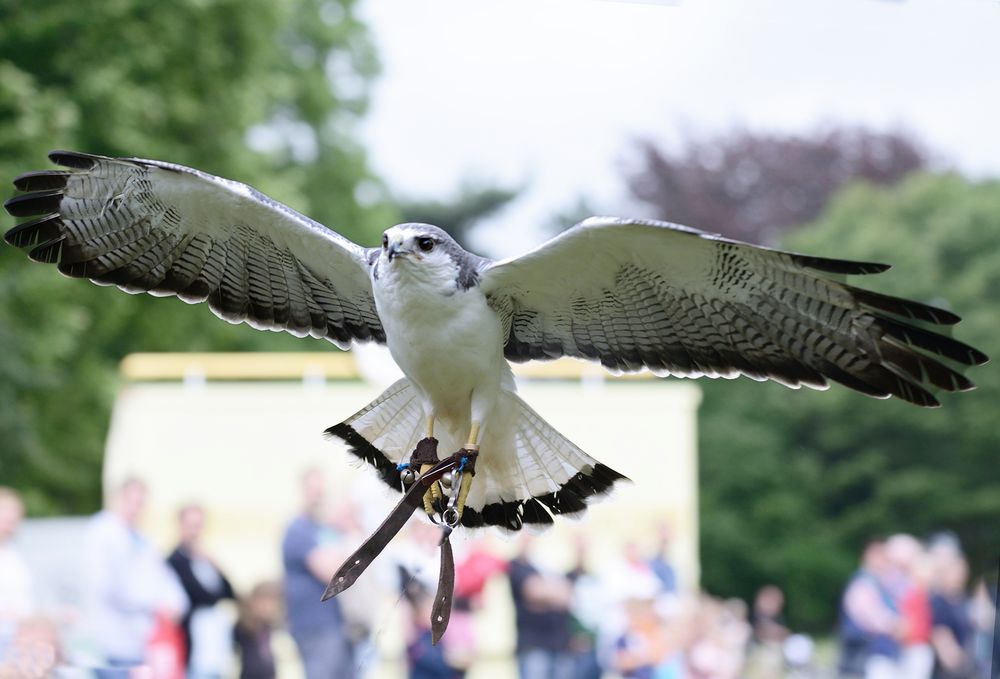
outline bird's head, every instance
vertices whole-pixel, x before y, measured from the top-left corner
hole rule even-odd
[[[383,233],[379,264],[380,271],[398,271],[405,275],[432,283],[452,284],[459,288],[465,289],[476,283],[477,277],[477,266],[480,258],[467,252],[445,231],[433,225],[417,223],[407,223],[391,227]]]

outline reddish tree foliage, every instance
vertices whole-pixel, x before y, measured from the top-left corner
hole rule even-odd
[[[648,138],[637,141],[638,167],[626,177],[631,195],[652,207],[656,217],[751,242],[772,244],[784,231],[817,218],[832,194],[853,179],[891,186],[913,171],[927,167],[929,156],[919,143],[903,133],[877,133],[860,128],[836,128],[804,136],[768,134],[740,131],[712,138],[690,141],[678,152],[665,152]]]

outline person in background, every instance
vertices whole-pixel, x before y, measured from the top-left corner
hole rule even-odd
[[[234,638],[239,654],[241,666],[239,677],[243,679],[276,679],[276,665],[271,644],[272,632],[281,622],[282,615],[281,604],[281,587],[275,582],[264,582],[256,585],[240,605],[239,617],[234,630]]]
[[[185,663],[189,679],[220,677],[225,674],[230,664],[232,629],[231,621],[217,605],[220,601],[234,599],[233,590],[228,580],[203,549],[201,538],[205,520],[203,507],[191,503],[178,511],[179,544],[166,560],[181,582],[190,603],[180,622],[185,643]]]
[[[678,649],[674,647],[667,627],[657,613],[656,601],[661,585],[660,581],[650,574],[638,574],[629,584],[622,603],[625,614],[625,629],[616,641],[613,659],[613,669],[626,679],[677,679],[683,676],[683,662]]]
[[[931,636],[931,615],[929,586],[931,573],[929,558],[922,544],[913,536],[906,534],[896,534],[886,541],[886,553],[893,572],[892,588],[903,625],[901,644],[899,675],[905,679],[929,679],[933,668],[933,651],[930,644]]]
[[[970,650],[972,638],[972,624],[969,617],[968,600],[965,590],[968,578],[968,565],[963,555],[956,550],[941,550],[935,556],[931,601],[932,626],[931,640],[935,655],[933,679],[976,679],[979,674]]]
[[[452,646],[447,643],[448,635],[453,632],[450,625],[442,641],[435,646],[432,642],[432,634],[430,620],[434,599],[434,595],[420,579],[415,577],[401,565],[399,569],[400,582],[404,597],[410,605],[411,617],[405,651],[408,674],[408,679],[461,679],[465,677],[467,665],[462,657],[458,663],[451,656]]]
[[[752,644],[749,662],[755,677],[772,677],[781,675],[785,664],[783,644],[790,634],[784,618],[783,612],[785,600],[783,591],[775,585],[767,585],[760,588],[755,595],[751,612],[750,622],[752,630]]]
[[[471,610],[477,603],[487,581],[494,573],[493,564],[498,564],[502,571],[507,562],[480,550],[476,541],[463,542],[456,557],[453,601],[450,622],[445,633],[437,645],[432,644],[430,617],[440,566],[441,528],[425,521],[411,521],[395,546],[395,569],[400,591],[408,606],[408,620],[404,631],[405,655],[408,679],[454,679],[464,676],[476,653],[476,639]]]
[[[840,634],[842,643],[841,673],[847,676],[862,676],[866,679],[896,679],[900,648],[898,640],[902,632],[902,624],[895,601],[887,585],[891,573],[883,540],[870,540],[864,549],[860,568],[852,577],[847,586],[842,600]]]
[[[766,585],[758,590],[754,599],[751,617],[754,641],[759,644],[776,643],[780,644],[789,636],[789,630],[786,625],[783,613],[785,601],[784,594],[780,588],[774,585]]]
[[[177,623],[187,606],[186,596],[176,577],[138,528],[148,494],[145,484],[132,476],[122,482],[114,492],[109,508],[96,514],[89,522],[83,564],[84,595],[94,642],[105,659],[105,666],[97,670],[98,677],[127,677],[130,669],[147,663],[150,639],[170,637],[167,628]],[[154,664],[162,668],[168,665],[167,659],[161,651]],[[182,656],[176,661],[182,671]]]
[[[531,540],[530,535],[522,535],[518,556],[508,563],[508,574],[515,611],[517,637],[516,642],[517,663],[521,679],[571,679],[574,669],[574,657],[570,650],[571,618],[569,610],[573,600],[573,584],[563,575],[543,574],[529,559]]]
[[[695,628],[697,636],[690,647],[687,658],[687,678],[692,679],[737,679],[741,676],[746,647],[752,633],[747,617],[747,606],[742,600],[734,599],[724,601],[703,594],[698,606]]]
[[[653,558],[648,562],[653,573],[660,582],[662,594],[675,595],[679,592],[676,573],[670,558],[670,548],[672,540],[672,532],[669,524],[665,521],[658,526],[658,543]]]
[[[64,660],[61,653],[61,642],[58,627],[53,621],[42,617],[33,617],[22,620],[16,630],[6,650],[0,649],[0,676],[4,679],[28,679],[66,676],[59,666]]]
[[[0,657],[3,657],[3,649],[16,630],[19,621],[26,618],[34,613],[33,582],[30,570],[21,554],[14,545],[13,541],[24,515],[24,506],[19,494],[11,488],[0,486]]]
[[[606,617],[607,596],[599,579],[590,572],[587,565],[589,548],[587,533],[582,531],[575,535],[574,545],[575,551],[575,566],[567,575],[573,586],[573,602],[571,608],[571,616],[572,622],[570,647],[574,657],[574,679],[600,679],[603,673],[598,655],[598,641],[603,623]]]
[[[997,672],[1000,668],[1000,620],[997,619],[1000,617],[1000,582],[994,580],[992,584],[992,590],[989,594],[990,598],[990,609],[993,615],[994,625],[992,632],[987,631],[987,637],[984,641],[984,660],[983,667],[988,668],[991,675],[988,679],[994,679]]]
[[[282,544],[282,555],[284,568],[284,588],[289,631],[297,646],[307,679],[353,679],[355,675],[353,648],[347,635],[341,610],[337,599],[321,602],[328,580],[341,564],[345,555],[336,532],[322,521],[325,496],[325,480],[320,469],[310,468],[302,476],[302,509],[300,514],[290,522],[285,532]]]
[[[995,679],[996,674],[1000,674],[1000,637],[998,624],[996,603],[997,599],[996,580],[990,583],[984,578],[980,578],[974,588],[969,608],[969,614],[974,629],[973,648],[973,653],[977,666],[983,670],[983,679]],[[991,671],[995,671],[994,678],[987,674]]]
[[[442,639],[448,660],[453,666],[463,669],[469,668],[474,660],[478,650],[474,611],[481,607],[485,587],[494,577],[506,572],[507,561],[489,552],[480,541],[473,540],[465,543],[464,556],[459,557],[456,563],[453,604],[449,626]]]
[[[343,628],[351,649],[353,661],[358,668],[367,668],[374,664],[377,657],[377,649],[373,646],[372,635],[377,622],[378,607],[371,605],[382,593],[381,584],[376,577],[362,579],[336,597],[343,623]],[[325,546],[335,550],[343,558],[355,546],[360,544],[366,538],[357,510],[357,503],[350,495],[339,497],[333,502],[325,503],[320,520],[325,527],[323,534]]]

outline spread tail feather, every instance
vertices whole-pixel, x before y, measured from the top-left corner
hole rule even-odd
[[[553,515],[574,515],[585,511],[588,502],[610,491],[615,482],[626,477],[594,459],[553,428],[514,393],[503,390],[482,432],[475,477],[461,524],[470,528],[494,525],[516,532],[526,523],[542,528],[553,523]],[[421,400],[409,380],[401,379],[392,385],[369,405],[343,422],[327,429],[326,434],[344,439],[352,454],[372,465],[385,483],[396,490],[401,490],[398,462],[406,460],[424,434],[424,414]],[[464,442],[459,434],[441,430],[438,434],[441,455],[459,450]]]

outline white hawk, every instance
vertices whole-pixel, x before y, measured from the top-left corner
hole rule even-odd
[[[446,450],[479,450],[475,478],[456,517],[466,526],[498,525],[515,531],[525,524],[551,524],[553,515],[582,512],[591,496],[607,492],[621,476],[566,439],[518,397],[508,361],[546,360],[566,356],[592,360],[618,372],[648,369],[661,375],[769,378],[791,387],[827,388],[829,379],[876,398],[895,396],[921,406],[938,406],[932,390],[963,391],[974,385],[953,366],[983,364],[985,354],[927,327],[954,325],[960,318],[949,311],[856,288],[841,281],[843,275],[881,273],[887,265],[823,258],[763,248],[665,222],[591,217],[523,256],[493,262],[465,251],[444,230],[425,224],[400,224],[385,231],[380,248],[364,248],[247,186],[171,163],[57,151],[49,158],[68,169],[21,174],[13,183],[22,193],[4,203],[11,216],[37,217],[6,232],[7,243],[28,249],[30,259],[56,264],[61,273],[134,292],[177,296],[189,303],[204,302],[225,321],[327,339],[343,349],[356,341],[385,343],[406,376],[359,412],[327,431],[342,438],[392,486],[398,488],[406,456],[423,439],[434,435]]]

